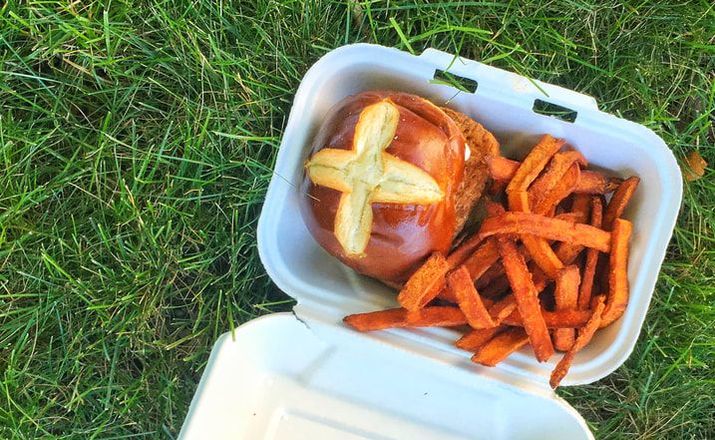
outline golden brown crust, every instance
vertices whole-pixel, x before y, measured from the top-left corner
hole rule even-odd
[[[383,91],[361,93],[347,98],[330,110],[312,144],[311,156],[322,149],[352,150],[355,131],[362,109],[388,98],[398,109],[401,115],[394,138],[385,152],[413,165],[428,173],[439,185],[445,196],[441,202],[427,205],[387,203],[372,203],[372,226],[370,238],[361,256],[346,253],[334,235],[334,223],[342,193],[335,189],[313,183],[306,174],[301,190],[305,195],[301,208],[302,214],[309,231],[328,252],[359,272],[393,284],[401,283],[433,252],[447,252],[457,231],[456,207],[457,189],[461,183],[464,169],[464,138],[459,128],[442,110],[423,98],[403,93]]]
[[[457,125],[463,132],[467,144],[470,149],[470,156],[465,163],[464,178],[457,190],[456,208],[457,230],[461,232],[485,188],[489,175],[486,160],[487,156],[494,156],[499,154],[499,144],[496,138],[480,124],[465,114],[448,108],[442,108],[445,112]]]

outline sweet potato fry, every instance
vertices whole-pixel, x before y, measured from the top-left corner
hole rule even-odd
[[[411,327],[434,327],[432,326],[449,327],[463,325],[467,324],[467,320],[464,314],[458,307],[444,306],[432,306],[419,309],[415,311],[407,311],[406,326]]]
[[[481,242],[470,255],[466,255],[463,259],[461,256],[456,256],[451,260],[448,258],[451,270],[460,264],[464,264],[468,269],[473,280],[475,280],[480,277],[493,265],[498,261],[499,256],[495,239],[488,239]],[[486,204],[486,209],[488,216],[494,216],[502,214],[506,211],[499,203],[488,201]],[[456,302],[456,298],[453,292],[448,287],[438,294],[440,298],[451,302]],[[452,266],[460,258],[460,262]],[[479,234],[474,234],[475,237]]]
[[[506,329],[506,327],[496,326],[495,327],[483,329],[474,329],[462,336],[455,344],[457,347],[470,352],[476,352],[497,334]]]
[[[629,286],[627,273],[627,269],[629,254],[629,243],[632,232],[632,223],[626,220],[616,218],[613,225],[612,236],[613,244],[611,253],[609,257],[609,288],[606,307],[602,319],[601,326],[604,327],[612,323],[620,317],[624,312],[628,302],[629,296]]]
[[[499,277],[504,275],[504,271],[503,267],[499,261],[497,261],[480,277],[475,281],[475,285],[478,290],[489,285],[493,281]]]
[[[576,308],[578,300],[578,293],[580,282],[580,277],[579,268],[573,264],[560,271],[556,280],[556,286],[554,295],[556,310],[571,310]],[[554,330],[553,337],[554,346],[557,350],[566,351],[573,345],[575,338],[575,329],[565,328]]]
[[[437,298],[444,301],[454,304],[456,304],[457,300],[455,295],[453,291],[447,286],[446,281],[446,277],[445,279],[445,284],[443,288],[438,294]]]
[[[510,328],[498,334],[480,348],[478,352],[472,357],[472,361],[479,364],[492,367],[496,365],[507,357],[512,353],[525,345],[529,342],[529,338],[524,330],[520,328]]]
[[[531,212],[530,203],[527,190],[516,190],[515,191],[507,193],[508,201],[510,210],[515,211],[527,212]]]
[[[555,389],[566,375],[572,363],[576,353],[585,347],[591,340],[596,330],[600,327],[602,316],[604,309],[604,303],[602,297],[600,297],[592,315],[584,327],[579,333],[574,343],[568,351],[557,364],[550,377],[550,386]]]
[[[577,194],[606,194],[614,191],[621,183],[623,179],[615,178],[609,178],[596,171],[588,170],[583,170],[578,183],[573,192]],[[520,165],[520,162],[512,160],[499,156],[487,158],[488,168],[490,175],[495,182],[508,182],[515,174]]]
[[[526,190],[529,180],[536,176],[548,161],[550,155],[555,154],[558,149],[553,142],[549,143],[548,139],[544,138],[532,151],[524,161],[507,188],[507,192],[510,210],[514,211],[529,212],[533,209],[532,196],[537,194]],[[540,237],[530,234],[523,234],[521,238],[524,245],[533,260],[550,278],[554,278],[563,265],[555,254],[547,241]],[[550,174],[549,181],[540,180],[536,182],[548,188],[552,187],[557,184],[557,179],[563,176]],[[519,187],[514,185],[515,180],[519,178],[518,172],[526,167],[528,172],[522,179],[522,183]],[[561,159],[556,159],[558,153],[550,163],[561,162]],[[579,172],[577,163],[576,165],[576,173]],[[549,169],[544,175],[549,174]]]
[[[556,218],[561,220],[568,221],[575,223],[587,223],[591,201],[591,197],[584,194],[576,194],[572,205],[571,212],[565,214],[557,215]],[[565,265],[571,264],[585,248],[581,245],[565,242],[560,242],[557,246],[555,252],[557,256],[562,262]]]
[[[502,275],[491,282],[480,290],[480,292],[483,297],[490,298],[498,297],[500,295],[506,292],[510,289],[510,286],[506,275]]]
[[[489,156],[486,160],[490,177],[495,181],[500,182],[507,182],[511,180],[515,174],[521,163],[501,156]]]
[[[574,263],[585,247],[582,245],[575,244],[571,245],[570,243],[561,242],[557,248],[555,252],[557,257],[562,261],[565,266]]]
[[[521,236],[521,238],[524,245],[534,263],[539,266],[544,273],[550,278],[555,278],[560,270],[565,266],[552,249],[548,241],[535,235],[525,234]]]
[[[505,291],[508,286],[508,282],[505,278],[504,266],[498,261],[487,270],[484,274],[475,281],[475,286],[484,297],[485,293],[481,289],[488,288],[495,280],[499,285],[499,279],[503,279],[505,282]],[[531,263],[531,256],[522,251],[525,250],[521,247],[519,248],[527,263]]]
[[[640,180],[638,177],[633,176],[625,180],[615,191],[603,215],[603,229],[610,232],[616,219],[621,217],[636,190],[639,184]]]
[[[434,253],[408,280],[400,292],[397,298],[400,305],[406,309],[414,311],[425,305],[437,296],[443,288],[445,284],[445,275],[450,268],[446,260],[442,254],[438,253]]]
[[[489,298],[482,297],[481,294],[479,295],[483,305],[488,310],[492,307],[495,302],[493,299]]]
[[[530,212],[529,206],[528,187],[538,176],[554,154],[564,145],[564,141],[556,139],[549,135],[544,135],[533,149],[529,153],[516,171],[506,188],[509,210]]]
[[[532,276],[532,280],[539,294],[547,287],[550,281],[546,275],[535,263],[532,262],[528,264],[528,268]]]
[[[480,247],[469,257],[463,262],[463,264],[469,272],[471,279],[474,280],[480,277],[499,260],[499,253],[495,239],[486,239]]]
[[[481,244],[483,240],[479,235],[475,233],[466,238],[455,248],[451,251],[447,257],[447,261],[448,265],[451,269],[455,268],[464,262]]]
[[[553,210],[563,200],[571,194],[577,185],[580,178],[581,172],[578,163],[573,163],[570,167],[553,186],[550,191],[542,196],[538,201],[530,200],[531,208],[532,212],[540,214],[547,214]]]
[[[585,221],[580,213],[571,212],[567,212],[565,213],[561,213],[554,216],[553,217],[557,219],[573,223],[585,223]]]
[[[493,178],[489,186],[488,193],[489,195],[494,197],[504,193],[507,185],[508,185],[508,180],[495,180]]]
[[[479,277],[491,267],[499,259],[499,255],[495,239],[490,238],[483,241],[473,254],[465,259],[462,264],[469,272],[471,278],[475,279]],[[444,300],[456,303],[457,299],[454,292],[448,286],[439,293],[439,297]]]
[[[474,285],[468,270],[462,265],[447,275],[447,283],[449,287],[454,293],[459,307],[466,317],[469,325],[474,329],[478,329],[494,327],[495,325],[481,298]]]
[[[536,214],[519,212],[508,212],[499,216],[485,219],[480,228],[479,234],[485,238],[497,234],[530,234],[552,240],[569,242],[597,249],[603,252],[610,252],[610,234],[598,228],[588,225],[568,222]]]
[[[537,359],[541,362],[545,361],[553,354],[554,350],[550,336],[542,315],[537,292],[523,257],[518,250],[513,238],[505,236],[498,236],[497,241],[498,247],[509,283],[511,287],[524,323],[524,327],[527,333]]]
[[[547,195],[566,175],[575,164],[578,169],[579,165],[587,166],[587,162],[583,155],[577,151],[567,151],[555,154],[549,163],[544,173],[536,179],[528,190],[530,203],[534,206],[538,206]]]
[[[575,215],[578,217],[572,220],[576,223],[586,223],[589,219],[589,214],[591,210],[592,201],[592,197],[584,194],[575,194],[571,208],[570,213]]]
[[[507,194],[517,191],[526,191],[530,185],[538,176],[555,153],[559,151],[565,142],[546,134],[540,140],[529,153],[514,174],[507,188]]]
[[[583,270],[583,274],[581,284],[579,291],[578,309],[588,309],[591,299],[595,274],[599,257],[599,251],[595,249],[587,249]],[[603,209],[603,204],[600,196],[593,196],[591,203],[592,204],[591,213],[590,224],[595,227],[601,228]]]
[[[485,205],[488,217],[492,217],[500,215],[506,212],[505,208],[499,203],[492,201],[487,201]]]
[[[616,177],[607,177],[603,192],[593,193],[587,193],[590,194],[607,194],[612,193],[623,183],[624,179]]]
[[[515,299],[513,295],[509,294],[500,300],[494,303],[489,307],[488,306],[488,311],[494,322],[496,326],[497,325],[510,315],[517,308],[517,304]]]
[[[346,316],[343,320],[346,324],[359,331],[364,332],[384,329],[398,327],[405,327],[407,324],[407,311],[402,308],[394,308],[390,309],[356,314]]]
[[[553,312],[542,309],[541,313],[545,322],[547,327],[551,329],[566,328],[579,328],[584,326],[591,315],[591,309],[581,310],[571,310],[557,311]],[[501,322],[501,324],[512,326],[523,326],[523,320],[518,310],[515,311]]]
[[[390,328],[443,326],[448,327],[468,324],[466,318],[462,312],[457,307],[439,306],[421,308],[414,312],[410,312],[402,308],[396,308],[364,313],[350,315],[346,316],[343,320],[346,324],[361,332],[380,330]]]

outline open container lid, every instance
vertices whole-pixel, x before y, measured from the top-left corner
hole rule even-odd
[[[340,332],[330,343],[318,336],[310,324],[306,325],[289,312],[258,318],[238,328],[233,339],[230,333],[224,334],[215,345],[180,436],[186,439],[346,440],[359,439],[444,439],[593,439],[582,417],[561,399],[551,395],[525,391],[470,372],[425,362],[422,356],[368,341],[353,332]]]
[[[595,165],[627,175],[639,175],[643,181],[626,215],[635,225],[629,267],[632,300],[622,319],[597,334],[592,344],[579,353],[563,385],[590,383],[607,375],[623,363],[632,350],[642,325],[680,204],[682,185],[675,158],[659,137],[645,127],[598,111],[594,98],[431,49],[418,56],[380,46],[362,44],[346,46],[328,53],[309,70],[297,91],[258,226],[258,249],[267,272],[280,289],[298,301],[293,314],[279,314],[256,319],[221,337],[214,348],[182,430],[181,438],[311,439],[484,438],[593,438],[581,416],[547,386],[548,375],[560,356],[544,364],[537,363],[528,349],[515,353],[494,369],[471,364],[468,354],[453,346],[458,334],[450,329],[395,329],[363,334],[347,329],[340,320],[348,314],[395,307],[395,292],[375,281],[356,274],[319,248],[304,226],[298,208],[298,190],[310,142],[326,112],[344,97],[365,90],[383,88],[408,91],[451,106],[474,117],[494,133],[509,153],[527,149],[543,132],[561,137],[577,147]],[[455,89],[432,81],[439,69],[478,81],[476,93],[457,93]],[[535,113],[532,106],[537,98],[577,111],[576,121],[568,122]]]

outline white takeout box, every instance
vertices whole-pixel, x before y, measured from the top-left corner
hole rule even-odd
[[[594,165],[624,176],[637,175],[643,180],[625,216],[635,224],[628,272],[632,297],[623,318],[597,334],[591,344],[578,355],[562,385],[589,384],[609,374],[626,360],[637,341],[680,206],[682,186],[678,165],[663,141],[647,128],[599,111],[594,98],[432,49],[417,56],[382,46],[360,44],[341,47],[323,56],[308,72],[298,88],[258,226],[258,247],[264,267],[278,287],[297,301],[293,313],[278,313],[253,320],[222,336],[216,343],[180,434],[185,439],[543,439],[581,439],[594,438],[582,417],[548,387],[548,377],[560,355],[540,365],[527,347],[492,369],[470,363],[469,354],[453,346],[457,333],[448,329],[398,329],[362,334],[347,328],[341,321],[345,315],[396,306],[395,293],[376,281],[358,275],[322,250],[309,234],[298,210],[298,189],[311,139],[329,109],[344,97],[369,89],[393,89],[414,93],[469,114],[495,134],[507,155],[522,156],[544,132],[568,140]],[[479,82],[475,93],[466,93],[431,81],[437,69]],[[574,123],[533,112],[535,98],[577,111]]]

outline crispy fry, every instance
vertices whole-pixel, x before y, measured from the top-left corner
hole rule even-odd
[[[491,328],[481,329],[474,329],[462,336],[455,344],[457,347],[470,352],[476,352],[490,340],[499,333],[506,329],[506,327],[496,326]]]
[[[600,195],[611,193],[621,184],[622,179],[615,177],[607,177],[596,171],[588,170],[584,170],[581,174],[579,181],[574,191],[575,194]]]
[[[507,185],[508,185],[508,180],[496,180],[492,179],[489,187],[488,194],[491,196],[497,196],[504,193]]]
[[[483,275],[476,280],[475,284],[476,288],[482,293],[483,297],[485,294],[481,289],[486,288],[491,285],[493,281],[497,281],[497,285],[499,283],[498,279],[502,279],[506,282],[505,289],[508,288],[508,282],[505,278],[505,274],[503,265],[498,261],[487,270]],[[523,248],[521,247],[519,248],[523,255],[526,262],[529,263],[531,262],[531,258],[529,254],[523,252]]]
[[[623,183],[624,179],[616,177],[607,177],[603,192],[593,193],[587,193],[590,194],[600,194],[602,195],[612,193]]]
[[[482,297],[480,293],[480,299],[482,302],[482,303],[487,310],[489,310],[490,306],[491,308],[495,302],[493,299],[489,298]]]
[[[406,326],[407,311],[402,308],[395,308],[391,309],[355,314],[346,316],[343,320],[346,324],[359,331],[364,332]]]
[[[488,217],[492,217],[503,214],[505,212],[506,212],[505,208],[499,203],[492,201],[487,201],[486,205],[485,205]]]
[[[491,282],[480,290],[483,297],[491,298],[496,297],[504,293],[510,289],[510,286],[506,275],[502,275]]]
[[[455,295],[453,291],[447,286],[446,281],[445,284],[442,290],[438,293],[437,298],[451,303],[456,304],[457,300]]]
[[[521,163],[501,156],[488,156],[486,160],[490,177],[497,182],[507,182],[511,180]]]
[[[513,238],[505,236],[499,236],[497,242],[503,265],[519,310],[523,318],[524,326],[537,358],[540,362],[546,361],[553,354],[554,350],[549,333],[542,315],[537,292],[525,262],[517,248]]]
[[[535,193],[528,192],[527,188],[531,180],[536,177],[549,160],[549,158],[557,152],[561,145],[555,142],[554,138],[544,137],[526,158],[507,188],[507,192],[510,210],[515,211],[530,212],[533,207],[530,200]],[[529,234],[523,234],[521,239],[529,254],[536,264],[551,278],[555,277],[558,271],[563,268],[563,264],[554,253],[547,241],[537,236]],[[548,182],[541,180],[541,186],[549,187],[556,184],[555,178],[560,176],[551,176]],[[519,175],[524,168],[523,175]],[[557,159],[551,159],[552,163]],[[521,179],[520,183],[516,179]]]
[[[629,294],[629,287],[627,269],[629,254],[629,241],[632,234],[632,223],[626,220],[616,218],[613,225],[613,246],[612,251],[609,257],[609,288],[606,308],[603,314],[601,326],[604,327],[612,323],[620,317],[624,312],[628,302]]]
[[[575,223],[585,223],[588,219],[588,215],[591,202],[591,197],[584,194],[576,194],[573,201],[572,212],[556,216],[557,219],[568,221]],[[581,245],[575,244],[568,242],[560,242],[557,246],[555,252],[557,256],[563,263],[565,265],[571,264],[585,248]],[[567,215],[573,217],[566,217]]]
[[[423,308],[414,312],[410,312],[402,308],[395,308],[346,316],[343,320],[346,324],[361,332],[380,330],[390,328],[415,327],[452,326],[467,325],[466,317],[457,307],[437,306]]]
[[[474,280],[480,277],[499,260],[499,253],[495,239],[486,239],[483,243],[483,245],[468,258],[463,263],[469,272],[471,279]]]
[[[574,212],[567,212],[565,213],[561,213],[554,216],[553,217],[557,219],[573,223],[584,223],[585,221],[583,218],[582,214]]]
[[[434,327],[432,326],[449,327],[463,325],[467,324],[467,320],[464,314],[458,307],[444,306],[432,306],[412,311],[407,311],[406,326],[413,327]]]
[[[526,190],[515,190],[507,193],[508,202],[510,210],[514,211],[529,212],[531,211],[528,193]]]
[[[592,197],[584,194],[575,194],[573,200],[571,208],[571,213],[577,215],[578,217],[572,221],[576,223],[586,223],[589,219],[589,214],[591,209],[592,201],[591,203]]]
[[[524,245],[535,264],[539,266],[544,273],[550,278],[555,278],[560,270],[565,266],[552,249],[547,240],[531,234],[525,234],[521,236],[521,238]]]
[[[548,328],[552,329],[565,328],[579,328],[584,326],[591,315],[591,309],[581,310],[571,310],[557,311],[553,312],[542,309],[541,314]],[[520,311],[516,310],[503,320],[501,324],[512,326],[524,326]]]
[[[574,343],[568,351],[557,364],[550,377],[550,386],[555,389],[566,375],[572,363],[576,353],[585,347],[591,340],[596,330],[600,327],[604,305],[603,298],[599,296],[599,301],[594,310],[592,315],[583,329],[579,330],[579,334]]]
[[[517,212],[508,212],[502,215],[485,219],[480,228],[479,234],[485,238],[497,234],[532,234],[546,239],[569,242],[597,249],[603,252],[609,252],[611,239],[609,233],[589,225],[568,222],[536,214]]]
[[[553,210],[563,200],[571,194],[577,185],[580,178],[581,173],[578,163],[573,163],[569,169],[561,176],[560,180],[557,181],[549,192],[541,197],[538,202],[534,201],[531,202],[532,212],[540,214],[547,214]]]
[[[512,353],[525,345],[529,342],[529,338],[524,330],[520,328],[511,328],[498,334],[480,348],[478,352],[472,357],[472,361],[486,366],[494,366],[507,357]]]
[[[531,183],[536,179],[553,155],[558,152],[565,142],[546,134],[540,140],[532,149],[518,168],[507,187],[507,194],[519,191],[526,191]]]
[[[578,291],[580,283],[580,277],[579,268],[573,264],[560,271],[556,280],[556,286],[554,295],[556,310],[571,310],[576,308],[578,300]],[[574,329],[566,328],[556,329],[553,334],[554,345],[557,350],[566,351],[573,345],[575,338],[575,333]]]
[[[447,283],[449,287],[454,293],[456,297],[458,305],[466,317],[469,325],[473,328],[478,329],[494,327],[495,325],[480,296],[475,288],[471,277],[466,267],[462,265],[457,269],[448,274],[447,279]]]
[[[464,262],[481,244],[483,240],[478,234],[473,234],[470,236],[465,238],[456,248],[451,251],[447,257],[447,262],[450,268],[455,268]]]
[[[504,271],[503,267],[499,261],[497,261],[480,277],[475,281],[475,285],[478,290],[489,285],[493,281],[499,277],[504,275]]]
[[[486,160],[490,177],[497,182],[509,182],[515,174],[521,163],[517,161],[506,158],[502,156],[488,156]]]
[[[561,242],[557,248],[555,252],[557,257],[562,261],[564,265],[568,265],[574,263],[578,257],[585,247],[581,245]]]
[[[583,167],[587,166],[587,162],[583,155],[577,151],[568,151],[557,153],[554,155],[544,173],[536,179],[528,190],[530,203],[534,206],[538,206],[547,195],[566,175],[574,165],[578,168],[580,163]]]
[[[595,274],[599,257],[599,251],[595,249],[587,249],[583,270],[583,274],[581,284],[579,291],[578,309],[588,309],[591,299]],[[603,204],[600,196],[594,196],[591,202],[592,203],[590,224],[595,227],[601,228],[603,209]]]
[[[603,229],[610,232],[616,219],[621,217],[636,190],[639,184],[640,180],[638,177],[633,176],[625,180],[615,191],[603,215]]]
[[[539,294],[546,288],[550,281],[546,275],[535,263],[532,262],[528,264],[528,268],[532,276],[532,280]]]
[[[510,315],[517,308],[517,304],[513,294],[509,294],[500,300],[492,304],[488,309],[488,311],[494,321],[495,325],[497,325]]]
[[[498,261],[499,256],[495,239],[488,239],[482,241],[471,254],[464,257],[460,263],[449,267],[453,268],[460,264],[464,264],[468,269],[473,280],[475,280],[483,275],[494,263]],[[491,201],[487,201],[486,208],[488,216],[494,216],[502,214],[506,211],[500,204]],[[444,300],[456,303],[456,296],[448,287],[439,292],[439,297]],[[461,257],[456,257],[447,262],[451,264]],[[478,237],[478,234],[473,235]]]
[[[462,264],[466,267],[469,272],[471,279],[475,279],[479,277],[491,267],[499,259],[499,255],[495,239],[491,238],[483,241],[473,254],[464,260]],[[454,292],[448,286],[439,293],[439,297],[444,300],[456,303],[457,299]]]
[[[623,179],[615,178],[609,178],[596,171],[588,170],[583,170],[578,183],[573,192],[577,194],[606,194],[614,191],[621,183]],[[492,156],[487,159],[488,168],[490,175],[495,183],[507,182],[513,177],[520,165],[520,162],[512,160],[499,156]]]
[[[434,253],[430,257],[408,280],[400,292],[397,299],[400,305],[406,309],[414,311],[424,306],[438,295],[445,285],[445,275],[449,269],[449,265],[443,255],[439,253]]]

